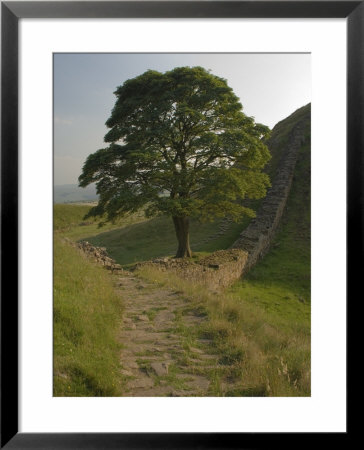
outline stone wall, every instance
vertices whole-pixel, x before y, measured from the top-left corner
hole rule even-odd
[[[248,253],[240,249],[232,249],[228,250],[219,250],[196,262],[190,260],[186,258],[182,259],[168,258],[159,258],[136,264],[132,270],[136,270],[145,267],[151,266],[165,272],[166,271],[177,275],[194,283],[203,284],[214,290],[217,290],[228,286],[233,282],[240,277],[248,257]],[[86,257],[103,266],[112,272],[124,269],[109,257],[104,247],[96,247],[85,241],[76,243],[67,238],[63,238],[66,242],[80,250]]]
[[[310,119],[309,115],[295,125],[291,131],[279,164],[277,172],[271,186],[257,213],[257,215],[230,248],[242,249],[248,252],[249,256],[243,270],[243,274],[247,272],[258,260],[268,252],[270,244],[282,217],[291,187],[295,166],[299,151],[305,141],[305,131]]]
[[[102,247],[96,247],[92,245],[87,241],[75,242],[67,238],[64,238],[64,241],[73,246],[77,248],[90,259],[103,266],[107,269],[113,271],[117,270],[118,271],[123,269],[116,261],[109,257],[106,251],[106,248]]]
[[[202,284],[213,290],[217,290],[228,286],[238,279],[242,273],[248,257],[248,253],[240,249],[230,249],[228,250],[219,250],[196,262],[186,258],[182,259],[166,258],[155,259],[147,262],[136,264],[135,269],[146,267],[152,267],[165,272],[167,271],[187,280],[197,284]]]

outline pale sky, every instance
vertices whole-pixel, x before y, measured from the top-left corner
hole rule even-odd
[[[117,99],[113,92],[128,79],[133,78],[150,69],[162,72],[183,66],[202,66],[213,74],[225,78],[242,103],[244,113],[255,118],[256,122],[262,123],[272,128],[275,124],[311,101],[311,59],[309,54],[148,54],[54,54],[54,185],[76,184],[84,162],[88,155],[106,146],[103,139],[108,129],[105,124]]]

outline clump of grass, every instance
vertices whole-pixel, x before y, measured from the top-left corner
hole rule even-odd
[[[120,346],[117,337],[121,322],[122,307],[120,299],[115,294],[110,276],[103,268],[96,266],[90,262],[74,248],[63,242],[57,236],[54,241],[54,381],[53,390],[54,396],[119,396],[122,390],[119,361]]]
[[[184,390],[188,389],[188,385],[186,383],[186,379],[180,377],[181,373],[179,369],[175,364],[171,364],[168,368],[168,374],[161,376],[154,376],[154,381],[156,386],[159,386],[165,383],[169,386],[173,388],[173,389]]]

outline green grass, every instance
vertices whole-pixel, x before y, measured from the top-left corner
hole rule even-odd
[[[121,323],[122,311],[121,300],[116,295],[108,272],[90,262],[76,250],[56,235],[54,242],[54,382],[53,390],[55,396],[119,396],[122,390],[122,381],[119,371],[120,347],[117,338]]]
[[[96,246],[105,247],[110,256],[120,264],[125,265],[147,260],[158,257],[169,256],[173,256],[177,249],[177,241],[172,221],[170,217],[157,217],[146,221],[138,223],[136,223],[110,231],[104,232],[87,239],[91,244]],[[242,228],[248,221],[246,220],[242,223],[231,223],[224,235],[216,236],[219,228],[220,221],[216,221],[211,223],[200,223],[196,221],[191,221],[191,229],[190,233],[191,247],[193,252],[206,253],[219,249],[223,249],[229,247],[239,235]],[[215,237],[208,242],[202,243],[208,236]]]
[[[181,373],[180,369],[174,364],[171,364],[168,369],[168,374],[163,376],[155,376],[154,379],[155,385],[158,386],[162,385],[163,382],[174,389],[183,390],[187,390],[189,386],[185,384],[187,380],[180,377]]]
[[[146,220],[142,211],[135,214],[131,214],[112,223],[110,222],[104,223],[101,227],[100,224],[103,218],[92,218],[84,219],[91,206],[79,204],[54,204],[54,231],[59,234],[60,233],[64,236],[69,238],[74,241],[84,240],[105,232],[125,227],[131,224],[135,224]]]
[[[74,205],[64,204],[55,204],[53,210],[53,226],[55,231],[62,231],[64,232],[82,224],[83,223],[95,223],[95,220],[91,219],[87,219],[87,221],[84,221],[84,217],[90,209],[90,205],[72,204]]]
[[[85,240],[96,246],[106,247],[108,254],[118,263],[125,266],[158,257],[175,255],[177,247],[177,241],[172,221],[170,217],[161,216],[150,219],[145,218],[143,211],[124,217],[113,223],[107,223],[100,228],[99,224],[100,220],[90,219],[83,220],[85,215],[91,206],[72,204],[55,204],[54,209],[54,228],[56,233],[60,233],[74,241]],[[201,223],[196,220],[191,220],[191,246],[196,258],[219,249],[228,248],[238,237],[243,227],[247,226],[250,219],[244,218],[240,223],[230,222],[224,234],[218,234],[221,221]],[[203,242],[206,238],[210,238],[208,242]]]

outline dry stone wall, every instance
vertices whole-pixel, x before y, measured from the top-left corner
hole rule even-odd
[[[227,287],[241,276],[248,257],[248,253],[240,249],[230,249],[228,250],[219,250],[196,262],[194,262],[186,258],[182,259],[166,258],[156,259],[144,263],[140,263],[135,266],[135,269],[151,266],[165,272],[173,273],[182,278],[198,284],[202,284],[213,290],[217,290]]]
[[[305,131],[310,119],[309,114],[305,119],[301,120],[291,131],[280,162],[272,186],[264,199],[255,219],[253,219],[249,225],[241,234],[231,247],[242,249],[248,252],[249,256],[242,272],[246,273],[269,250],[270,244],[282,217],[291,187],[296,163],[299,151],[305,141]]]
[[[116,271],[122,270],[122,267],[114,260],[108,256],[107,252],[105,247],[98,247],[91,245],[88,241],[75,242],[65,237],[66,242],[77,248],[90,259],[99,264],[103,266],[107,269],[113,271],[118,270]]]
[[[219,250],[196,262],[190,261],[189,259],[159,258],[149,261],[136,264],[132,270],[136,270],[145,267],[151,266],[162,271],[168,271],[192,282],[202,284],[207,286],[213,290],[217,290],[228,286],[233,282],[240,277],[248,257],[248,253],[240,249]],[[109,257],[104,247],[96,247],[85,241],[76,243],[65,237],[65,241],[80,250],[86,257],[112,271],[124,270],[113,259]]]

